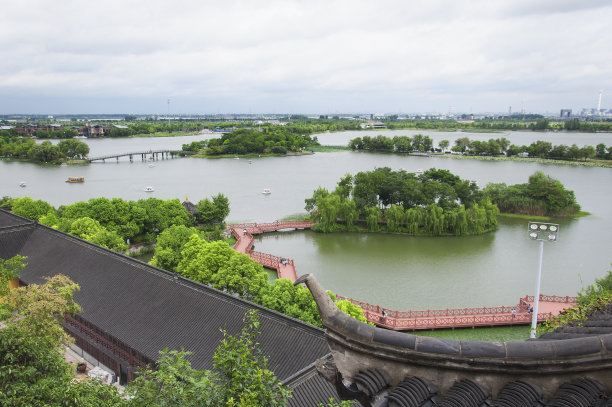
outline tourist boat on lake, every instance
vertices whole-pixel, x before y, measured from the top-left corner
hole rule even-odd
[[[63,167],[67,167],[67,163],[63,162],[65,163],[61,163],[60,166]]]
[[[154,190],[155,189],[151,186],[146,186],[148,187],[145,187],[144,191],[147,192],[153,192]]]
[[[25,181],[21,181],[19,185],[21,187],[26,187],[26,183]]]
[[[67,178],[66,182],[71,183],[83,183],[84,181],[84,177],[68,177],[68,180]]]
[[[271,190],[269,188],[265,188],[262,193],[263,194],[271,194]]]
[[[418,176],[418,175],[422,175],[424,172],[424,170],[420,168],[416,170],[415,174]]]

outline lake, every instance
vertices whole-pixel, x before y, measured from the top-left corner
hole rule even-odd
[[[271,221],[304,211],[304,201],[319,186],[332,189],[342,176],[385,166],[410,171],[435,167],[448,170],[483,187],[489,182],[524,183],[538,169],[559,180],[569,189],[574,190],[578,201],[591,216],[561,222],[559,241],[545,244],[542,293],[573,296],[582,287],[601,277],[610,269],[612,240],[612,169],[504,161],[494,162],[433,157],[421,157],[344,151],[295,157],[265,157],[251,159],[214,159],[180,158],[142,162],[138,156],[131,164],[128,159],[80,166],[64,167],[0,160],[0,188],[3,196],[29,196],[47,201],[55,206],[102,196],[136,200],[151,197],[197,201],[221,192],[230,199],[231,211],[228,222]],[[347,296],[401,310],[411,309],[508,305],[516,304],[520,296],[533,293],[538,256],[538,244],[527,238],[526,221],[502,220],[496,232],[479,236],[436,238],[373,234],[316,234],[309,231],[267,234],[256,239],[256,249],[295,259],[299,274],[314,273],[325,288]],[[556,144],[612,144],[612,134],[550,133],[517,132],[513,133],[449,133],[400,130],[387,131],[329,133],[317,135],[322,144],[346,144],[351,138],[366,135],[428,134],[436,141],[464,137],[484,140],[504,136],[516,144],[528,144],[541,138]],[[168,138],[142,138],[86,140],[90,147],[90,156],[168,148],[177,150],[184,143],[211,137],[211,135]],[[84,184],[66,184],[67,176],[85,176]],[[144,192],[145,186],[154,186],[154,192]],[[27,188],[19,188],[19,181],[27,182]],[[262,193],[266,187],[273,192],[268,195]]]

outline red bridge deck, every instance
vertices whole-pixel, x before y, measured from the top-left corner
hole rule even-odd
[[[269,254],[251,250],[253,245],[253,235],[263,233],[269,231],[275,231],[285,229],[307,229],[312,227],[315,223],[308,221],[278,221],[269,223],[249,223],[234,225],[230,226],[232,233],[237,240],[233,247],[234,250],[248,255],[263,266],[270,269],[276,270],[278,278],[287,278],[293,281],[297,280],[297,274],[293,259],[288,259]]]
[[[399,311],[391,310],[350,298],[337,295],[338,299],[346,299],[361,307],[367,320],[381,327],[393,330],[416,330],[450,328],[485,326],[518,325],[529,325],[533,315],[527,311],[533,305],[533,296],[526,296],[521,298],[518,305],[512,306],[414,311]],[[237,240],[233,247],[236,251],[246,254],[266,268],[276,270],[278,278],[287,278],[293,281],[297,281],[297,273],[293,259],[287,259],[277,256],[252,250],[253,242],[253,235],[271,231],[286,229],[307,229],[313,226],[313,222],[307,221],[279,221],[268,223],[250,223],[230,225],[231,232]],[[576,305],[576,297],[565,297],[540,295],[538,321],[542,322],[557,315],[562,310]],[[382,310],[387,313],[387,318],[383,317]]]
[[[337,299],[345,299],[361,307],[367,320],[381,327],[393,330],[416,330],[488,326],[515,325],[530,325],[533,316],[528,310],[533,304],[534,296],[526,296],[520,299],[519,304],[510,306],[433,310],[411,311],[399,311],[391,310],[350,298],[337,295]],[[551,296],[540,294],[538,322],[543,322],[557,315],[562,310],[576,305],[576,297],[569,297]],[[383,317],[383,310],[387,313],[387,318]]]

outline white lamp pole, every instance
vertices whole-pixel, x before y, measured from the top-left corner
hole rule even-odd
[[[552,242],[556,241],[559,231],[559,225],[555,224],[538,222],[528,222],[528,235],[531,240],[535,240],[540,241],[538,270],[535,289],[534,302],[532,317],[532,322],[530,334],[530,338],[535,338],[537,326],[537,321],[539,309],[540,286],[542,271],[543,254],[544,242],[547,241]]]

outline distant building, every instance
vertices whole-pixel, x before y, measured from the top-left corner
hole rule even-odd
[[[370,121],[368,122],[359,124],[362,129],[370,128],[373,129],[386,129],[387,127],[385,123],[381,122],[378,122]]]
[[[572,109],[561,109],[560,112],[560,116],[561,118],[566,117],[568,118],[571,117],[572,111]]]

